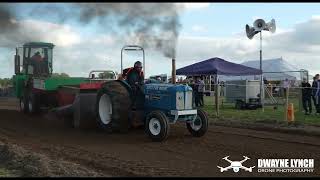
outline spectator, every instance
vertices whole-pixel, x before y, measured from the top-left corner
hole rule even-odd
[[[317,105],[316,104],[315,93],[314,95],[315,90],[314,90],[316,87],[317,81],[316,80],[316,76],[313,77],[312,88],[311,86],[312,92],[312,100],[315,108],[315,110]]]
[[[205,84],[203,78],[204,77],[198,77],[197,81],[198,91],[198,96],[199,104],[200,106],[204,106],[204,99],[203,99],[205,88]]]
[[[283,88],[284,96],[286,99],[287,93],[287,89],[290,88],[290,81],[286,78],[284,82],[283,80]]]
[[[320,79],[319,74],[316,74],[312,85],[312,96],[313,94],[316,110],[316,114],[318,114],[319,116],[320,112]]]
[[[225,89],[224,81],[221,81],[220,85],[221,87],[220,92],[220,96],[222,96],[223,98],[224,94],[224,87]]]
[[[265,85],[269,84],[268,83],[267,79],[266,78],[265,76],[263,79]]]
[[[310,83],[305,79],[307,78],[303,78],[303,81],[301,87],[302,85],[302,99],[303,107],[305,111],[305,115],[308,115],[312,113],[312,108],[311,101],[312,91]]]
[[[193,91],[194,92],[195,104],[196,107],[199,107],[199,102],[200,104],[199,99],[199,90],[198,92],[199,85],[199,81],[197,76],[194,76]]]
[[[195,84],[193,80],[193,77],[188,77],[188,84],[192,89],[192,98],[193,106],[196,106],[197,102],[195,102],[199,100],[196,98],[196,91]]]

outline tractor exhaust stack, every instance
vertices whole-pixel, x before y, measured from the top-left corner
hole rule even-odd
[[[172,83],[172,84],[176,84],[176,69],[175,62],[175,58],[172,58],[172,79],[171,77],[172,81],[171,79]]]

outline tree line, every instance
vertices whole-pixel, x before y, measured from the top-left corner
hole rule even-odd
[[[0,78],[0,87],[7,87],[11,85],[13,85],[13,79],[11,78]]]

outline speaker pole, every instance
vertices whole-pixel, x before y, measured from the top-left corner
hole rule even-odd
[[[263,78],[262,63],[262,31],[260,31],[260,69],[262,73],[261,75],[260,82],[260,101],[262,108],[263,113],[264,111],[264,93],[263,89],[264,85]]]

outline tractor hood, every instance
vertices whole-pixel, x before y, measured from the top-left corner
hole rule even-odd
[[[151,92],[159,94],[164,94],[180,92],[192,91],[192,88],[189,86],[185,85],[167,84],[157,83],[153,83],[155,84],[147,84],[144,86],[144,90],[145,94],[149,94]]]

